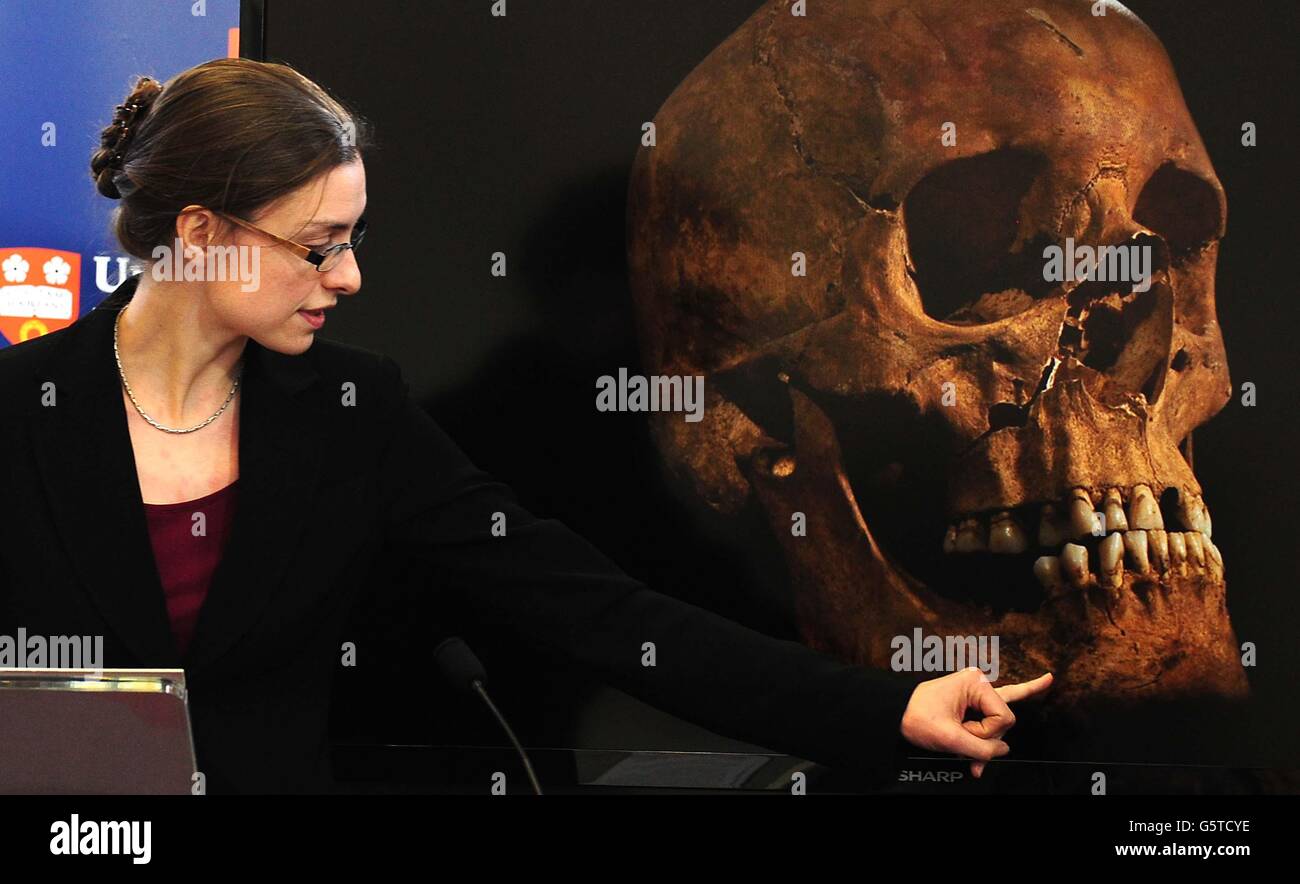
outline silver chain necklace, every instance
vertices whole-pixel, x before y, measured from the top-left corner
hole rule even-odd
[[[237,392],[242,374],[242,364],[226,400],[216,412],[204,421],[192,427],[183,429],[172,428],[162,425],[145,413],[136,399],[126,378],[122,365],[118,348],[118,329],[121,318],[127,307],[123,307],[119,312],[114,322],[114,356],[122,383],[129,398],[138,413],[144,420],[157,429],[171,434],[185,434],[194,432],[207,426],[220,416],[227,408]]]

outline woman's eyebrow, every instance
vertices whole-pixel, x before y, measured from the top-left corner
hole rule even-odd
[[[313,221],[304,227],[304,231],[315,230],[344,231],[352,226],[350,223],[330,220]]]

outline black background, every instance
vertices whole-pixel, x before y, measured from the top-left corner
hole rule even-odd
[[[376,123],[381,148],[367,157],[370,234],[361,255],[365,289],[332,320],[328,336],[388,353],[401,362],[417,396],[478,464],[508,482],[532,511],[562,519],[647,584],[776,634],[790,635],[781,613],[748,605],[743,569],[717,554],[667,491],[641,414],[597,414],[593,386],[598,375],[638,369],[623,251],[625,188],[641,130],[681,79],[760,5],[758,0],[509,0],[508,18],[492,18],[489,0],[411,3],[267,0],[266,58],[291,63]],[[1291,3],[1137,0],[1128,4],[1164,42],[1228,197],[1229,221],[1219,263],[1218,304],[1234,385],[1256,383],[1259,405],[1246,409],[1237,397],[1196,436],[1196,466],[1227,566],[1229,607],[1239,639],[1257,644],[1253,711],[1237,725],[1230,756],[1185,759],[1247,765],[1294,765],[1297,716],[1291,696],[1299,673],[1297,600],[1296,373],[1295,243],[1295,10]],[[486,660],[495,690],[526,743],[708,748],[737,745],[667,719],[542,661],[528,659],[500,637],[480,636],[450,617]],[[430,666],[422,644],[381,630],[397,612],[371,610],[359,619],[358,634],[382,645],[381,660],[344,676],[337,730],[343,739],[501,742],[476,705],[424,690]],[[509,277],[491,277],[488,257],[497,250],[509,255]],[[420,695],[378,687],[412,674]],[[1259,147],[1240,144],[1244,121],[1258,124]]]

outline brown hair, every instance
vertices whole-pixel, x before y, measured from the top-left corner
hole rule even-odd
[[[93,153],[89,168],[101,195],[121,201],[113,221],[114,234],[126,252],[148,262],[155,247],[173,243],[177,215],[185,205],[197,204],[247,219],[269,204],[332,168],[354,161],[362,150],[373,146],[369,125],[309,79],[288,65],[237,58],[212,60],[183,71],[165,83],[141,76],[101,135],[101,147]]]

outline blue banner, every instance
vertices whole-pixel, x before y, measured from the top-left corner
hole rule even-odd
[[[123,253],[111,234],[110,219],[116,203],[98,194],[89,173],[89,157],[98,148],[100,132],[141,74],[164,81],[183,70],[214,58],[238,56],[239,0],[0,0],[0,137],[0,347],[65,327],[96,305],[140,264]]]

